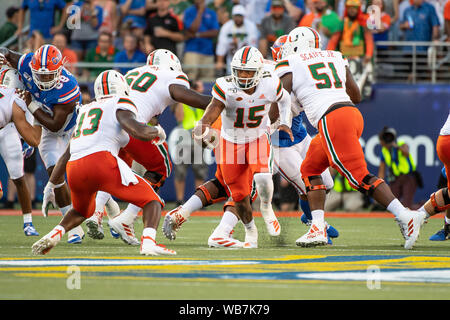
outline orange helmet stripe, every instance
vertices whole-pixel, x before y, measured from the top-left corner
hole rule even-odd
[[[103,91],[105,95],[108,95],[109,93],[109,89],[107,80],[108,74],[110,72],[105,72],[102,77],[102,81]]]
[[[309,27],[306,28],[310,29],[313,33],[315,38],[315,48],[319,48],[319,37],[316,31],[313,29]]]
[[[248,63],[247,62],[249,52],[251,48],[252,47],[245,47],[245,48],[242,55],[241,62],[244,64]]]

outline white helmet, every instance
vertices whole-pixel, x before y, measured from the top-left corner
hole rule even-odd
[[[111,96],[115,95],[119,96],[128,95],[129,93],[129,87],[123,75],[116,71],[112,70],[108,70],[101,73],[96,79],[94,85],[95,98],[98,99],[107,96]]]
[[[165,49],[157,49],[150,53],[147,58],[147,65],[153,65],[158,67],[164,70],[170,70],[174,71],[183,72],[180,61],[176,55],[169,50]]]
[[[20,80],[18,71],[14,69],[7,68],[3,68],[5,69],[0,70],[0,85],[10,88],[20,89],[24,90],[25,88],[23,82]]]
[[[262,76],[263,70],[264,59],[262,54],[257,48],[249,46],[245,46],[237,51],[234,55],[231,64],[232,78],[234,83],[237,88],[242,89],[249,89],[255,87],[259,82]],[[255,71],[253,77],[249,78],[241,78],[237,75],[239,70]]]
[[[320,50],[321,48],[321,41],[320,36],[318,32],[312,28],[308,27],[297,27],[290,32],[287,40],[283,48],[282,53],[284,58],[290,55],[309,51]]]

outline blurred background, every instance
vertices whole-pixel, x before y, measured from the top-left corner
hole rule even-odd
[[[404,205],[414,208],[423,203],[442,181],[441,164],[436,154],[435,145],[439,132],[449,113],[450,105],[450,0],[159,0],[86,0],[76,1],[54,0],[2,0],[0,4],[0,45],[25,53],[34,51],[47,42],[58,47],[67,61],[66,68],[76,75],[83,93],[83,102],[89,102],[93,97],[93,82],[98,74],[106,69],[115,69],[123,73],[145,63],[147,54],[155,49],[164,48],[175,52],[180,59],[194,89],[209,94],[215,78],[228,74],[227,65],[235,51],[246,45],[257,46],[267,59],[272,59],[270,47],[278,37],[289,32],[297,26],[308,26],[320,31],[323,49],[340,50],[349,60],[351,70],[362,91],[364,99],[359,106],[366,122],[361,141],[371,173],[378,175],[387,181]],[[182,157],[176,152],[171,153],[174,163],[173,173],[159,192],[167,202],[181,203],[193,193],[196,186],[211,178],[215,171],[214,158],[205,150],[203,163],[192,165],[180,163]],[[168,135],[169,148],[176,150],[179,136],[192,129],[203,113],[186,105],[172,105],[158,118]],[[384,210],[352,189],[343,178],[333,172],[336,184],[325,209],[353,211]],[[34,200],[34,207],[39,209],[43,189],[48,179],[38,152],[26,161],[25,169]],[[276,209],[287,211],[298,209],[298,198],[293,188],[276,174],[274,201]],[[0,160],[0,179],[6,191],[0,206],[11,208],[17,206],[17,199],[4,164]],[[306,122],[308,133],[315,135],[315,130]]]

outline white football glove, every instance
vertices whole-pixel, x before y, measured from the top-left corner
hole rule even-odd
[[[44,189],[43,194],[42,213],[44,217],[48,217],[48,212],[50,205],[50,204],[56,209],[57,207],[55,198],[54,189],[52,186],[53,184],[49,181]]]
[[[155,127],[158,131],[158,138],[155,138],[152,143],[156,144],[154,145],[159,145],[163,144],[166,140],[166,134],[164,130],[160,125],[156,125]]]

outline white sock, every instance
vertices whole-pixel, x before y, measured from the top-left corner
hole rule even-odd
[[[245,224],[244,225],[245,229],[250,231],[251,230],[255,229],[256,227],[254,219],[252,219],[249,223]]]
[[[31,223],[32,221],[32,214],[30,213],[24,213],[23,215],[23,219],[24,223]]]
[[[150,228],[144,228],[143,231],[142,235],[145,237],[149,237],[156,241],[156,233],[157,233],[156,229],[152,228],[148,227]]]
[[[258,173],[254,175],[254,179],[259,198],[260,198],[260,210],[263,217],[265,221],[269,221],[276,220],[276,217],[273,210],[272,205],[272,200],[274,187],[272,178],[272,174],[268,173]]]
[[[239,220],[238,219],[233,213],[229,211],[225,211],[219,224],[216,228],[213,233],[223,234],[227,237],[229,237],[230,232],[234,229]]]
[[[421,212],[425,213],[426,217],[427,218],[431,217],[430,216],[427,211],[426,212],[425,206],[423,206],[419,208],[418,211]]]
[[[312,223],[319,222],[324,222],[324,210],[313,210],[312,212],[311,210],[312,219]]]
[[[387,210],[393,214],[397,218],[400,213],[406,209],[397,198],[391,201],[391,203],[387,206]]]
[[[48,238],[57,239],[55,240],[60,241],[63,236],[64,235],[66,231],[65,230],[61,225],[58,225],[54,227],[46,236]]]
[[[180,214],[186,219],[188,219],[192,213],[193,212],[197,211],[203,208],[203,204],[201,200],[198,196],[194,194],[194,195],[189,198],[186,203],[182,205],[182,210],[180,210]]]
[[[134,205],[130,203],[120,216],[124,223],[127,224],[133,224],[136,219],[138,215],[139,211],[141,211],[141,208]]]
[[[72,207],[72,205],[70,205],[60,208],[60,212],[61,210],[63,217]]]
[[[446,215],[445,217],[444,220],[445,218],[445,223],[448,224],[450,224],[450,217],[449,219]]]
[[[112,196],[108,193],[102,191],[98,191],[96,197],[96,206],[95,211],[98,212],[103,212],[106,204],[111,197]]]

